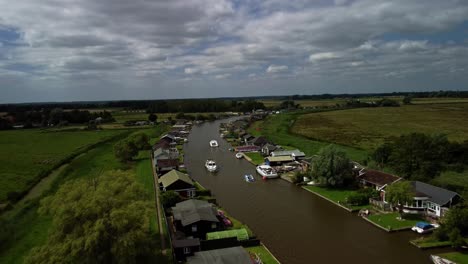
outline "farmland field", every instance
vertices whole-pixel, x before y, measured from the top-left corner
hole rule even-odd
[[[34,129],[32,130],[26,130],[4,131],[0,132],[0,146],[1,150],[0,157],[0,189],[0,202],[5,201],[8,193],[13,191],[21,193],[32,187],[42,175],[55,167],[73,154],[79,152],[89,146],[103,140],[117,135],[123,132],[122,130],[106,131],[84,131],[62,132],[51,132]]]
[[[389,137],[414,132],[419,132],[432,134],[437,133],[447,134],[450,140],[461,141],[468,139],[468,104],[464,103],[456,104],[434,104],[412,105],[397,107],[362,108],[356,109],[306,114],[298,118],[292,129],[294,133],[313,139],[335,143],[359,148],[370,151],[383,142]]]

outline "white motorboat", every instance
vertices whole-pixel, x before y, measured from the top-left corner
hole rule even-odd
[[[256,167],[256,171],[264,178],[274,178],[278,177],[278,175],[277,173],[271,166],[267,165],[260,165]]]
[[[215,172],[217,170],[217,166],[214,160],[207,160],[205,164],[205,166],[209,172]]]
[[[216,140],[212,140],[209,142],[211,148],[212,147],[218,147],[219,146],[217,141]]]
[[[239,152],[238,154],[237,152],[235,156],[237,159],[241,159],[245,156],[243,154]]]

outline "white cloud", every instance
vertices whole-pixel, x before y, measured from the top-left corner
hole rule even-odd
[[[332,52],[323,52],[321,53],[316,53],[309,56],[309,60],[312,61],[316,61],[327,60],[339,58],[341,57],[336,53]]]
[[[288,66],[284,65],[270,65],[266,70],[267,73],[275,73],[284,72],[288,70]]]
[[[184,71],[185,74],[194,74],[199,72],[200,71],[194,68],[185,68]]]

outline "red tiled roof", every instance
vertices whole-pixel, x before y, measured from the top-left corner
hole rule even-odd
[[[388,184],[390,184],[400,179],[400,177],[394,175],[379,171],[370,169],[364,169],[358,178],[365,181],[378,186],[382,186]]]

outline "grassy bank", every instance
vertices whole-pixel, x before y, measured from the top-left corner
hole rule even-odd
[[[430,134],[439,133],[447,134],[450,140],[461,141],[468,139],[468,126],[463,125],[468,123],[468,103],[460,103],[458,104],[433,104],[411,105],[396,107],[387,107],[363,108],[307,114],[299,117],[295,123],[292,130],[296,133],[313,139],[330,142],[362,149],[369,151],[374,149],[389,137],[414,132],[418,132]]]
[[[243,153],[251,159],[251,162],[255,164],[255,165],[259,165],[264,163],[264,157],[260,154],[262,153],[256,152],[252,152],[248,153]]]
[[[468,264],[468,253],[466,252],[463,253],[459,252],[451,252],[449,253],[439,254],[440,257],[445,258],[454,262],[458,264]]]
[[[256,122],[249,128],[249,133],[257,136],[262,135],[277,144],[290,147],[297,148],[304,152],[309,156],[316,154],[320,149],[330,144],[329,142],[313,140],[302,135],[297,135],[294,127],[295,120],[303,113],[285,113],[281,114],[268,116],[265,120]],[[351,159],[358,161],[367,159],[368,155],[366,151],[356,148],[338,145],[339,148],[347,153]]]
[[[279,262],[271,253],[265,246],[261,245],[260,246],[250,247],[246,248],[247,251],[251,253],[257,254],[260,258],[264,264],[279,264]]]
[[[342,207],[343,207],[349,211],[355,211],[359,210],[363,208],[369,207],[368,205],[358,206],[354,206],[346,204],[346,200],[349,196],[357,193],[357,191],[355,190],[339,189],[323,187],[315,186],[304,186],[303,188],[309,191],[319,195]]]
[[[43,177],[47,176],[52,169],[57,168],[60,164],[81,152],[89,146],[106,139],[117,135],[124,132],[120,130],[116,131],[79,131],[57,132],[50,132],[46,130],[32,129],[28,130],[0,131],[0,162],[2,165],[0,168],[0,202],[5,201],[9,192],[24,193],[33,186]]]
[[[419,248],[424,249],[436,248],[443,247],[451,246],[451,243],[448,241],[441,241],[436,238],[433,236],[424,236],[426,237],[421,237],[417,239],[411,241],[409,242]]]
[[[400,230],[409,229],[415,225],[418,221],[425,221],[418,215],[409,215],[404,219],[399,219],[399,213],[387,213],[385,214],[374,214],[367,217],[368,220],[373,223],[388,231],[393,231]]]

